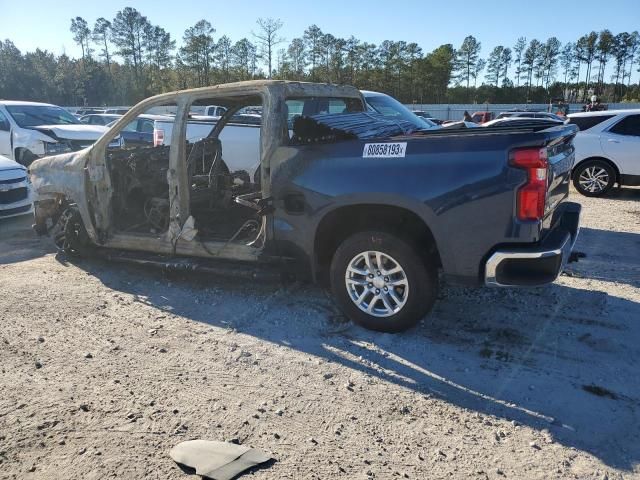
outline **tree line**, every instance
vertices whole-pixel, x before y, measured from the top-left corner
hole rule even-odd
[[[0,41],[0,98],[45,101],[65,105],[130,105],[148,96],[168,91],[242,80],[268,78],[350,84],[362,89],[387,92],[405,103],[544,103],[555,97],[574,102],[586,101],[593,92],[606,101],[637,101],[640,96],[640,82],[632,83],[633,73],[640,70],[640,36],[637,31],[614,34],[608,30],[594,31],[564,45],[555,37],[543,40],[519,37],[513,46],[500,45],[493,48],[486,57],[482,57],[482,45],[473,35],[467,36],[459,47],[446,43],[427,53],[415,42],[385,40],[377,45],[353,37],[339,38],[312,24],[301,35],[287,42],[280,34],[283,23],[279,19],[259,18],[250,36],[234,41],[225,34],[216,38],[214,25],[203,19],[185,30],[180,45],[163,27],[153,24],[135,8],[125,7],[113,19],[99,18],[92,25],[80,16],[70,20],[70,31],[81,52],[81,58],[58,55],[41,48],[23,54],[10,40]]]

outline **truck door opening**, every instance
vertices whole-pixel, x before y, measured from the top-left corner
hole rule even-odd
[[[109,149],[107,153],[107,165],[110,171],[113,191],[112,200],[112,214],[114,231],[124,233],[145,233],[153,235],[160,235],[167,231],[169,220],[170,201],[167,174],[169,167],[170,146],[154,146],[153,135],[153,122],[157,119],[167,119],[173,121],[172,113],[177,108],[174,104],[154,107],[127,123],[120,131],[123,146],[119,149]]]
[[[186,131],[186,160],[190,189],[189,208],[201,241],[213,241],[262,246],[263,222],[266,211],[263,207],[260,180],[260,141],[261,113],[262,101],[259,97],[238,100],[226,106],[227,110],[221,118],[212,124],[211,131],[205,136],[194,136],[193,132],[202,131],[188,121]],[[216,103],[221,99],[203,99],[197,103]]]

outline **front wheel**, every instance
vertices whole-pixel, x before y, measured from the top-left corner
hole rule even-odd
[[[368,329],[385,332],[399,332],[414,326],[431,310],[436,299],[438,286],[437,270],[433,262],[418,255],[413,247],[404,240],[388,233],[376,231],[369,231],[355,234],[347,238],[338,248],[332,260],[330,272],[331,290],[339,306],[351,320]]]
[[[91,253],[91,241],[85,228],[79,211],[74,207],[68,207],[62,214],[53,230],[53,234],[54,242],[59,251],[74,257],[87,256]]]
[[[579,165],[574,172],[573,177],[573,183],[578,192],[586,196],[595,197],[606,194],[614,185],[616,178],[615,169],[608,163],[601,160],[589,160]]]

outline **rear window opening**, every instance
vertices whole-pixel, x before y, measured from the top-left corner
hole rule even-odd
[[[348,113],[354,113],[364,111],[364,107],[359,99],[353,98],[309,97],[297,98],[288,98],[285,103],[289,129],[292,129],[296,119],[303,116],[308,117],[315,115],[328,115]]]
[[[581,131],[585,131],[607,120],[611,119],[615,115],[595,115],[591,116],[570,117],[569,123],[577,125]]]
[[[628,115],[610,128],[610,132],[621,135],[636,136],[640,136],[640,115]]]

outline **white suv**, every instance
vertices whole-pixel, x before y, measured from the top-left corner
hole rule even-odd
[[[82,149],[91,145],[110,128],[103,126],[82,124],[78,119],[62,108],[54,105],[33,102],[11,101],[0,101],[0,154],[21,164],[28,167],[34,160],[43,156],[54,155]],[[121,138],[116,138],[110,147],[115,148],[122,146]]]
[[[568,115],[570,123],[576,124],[580,129],[574,140],[576,151],[576,158],[572,176],[575,188],[582,194],[588,196],[599,196],[608,192],[616,182],[620,185],[640,185],[640,109],[629,109],[579,113]]]

